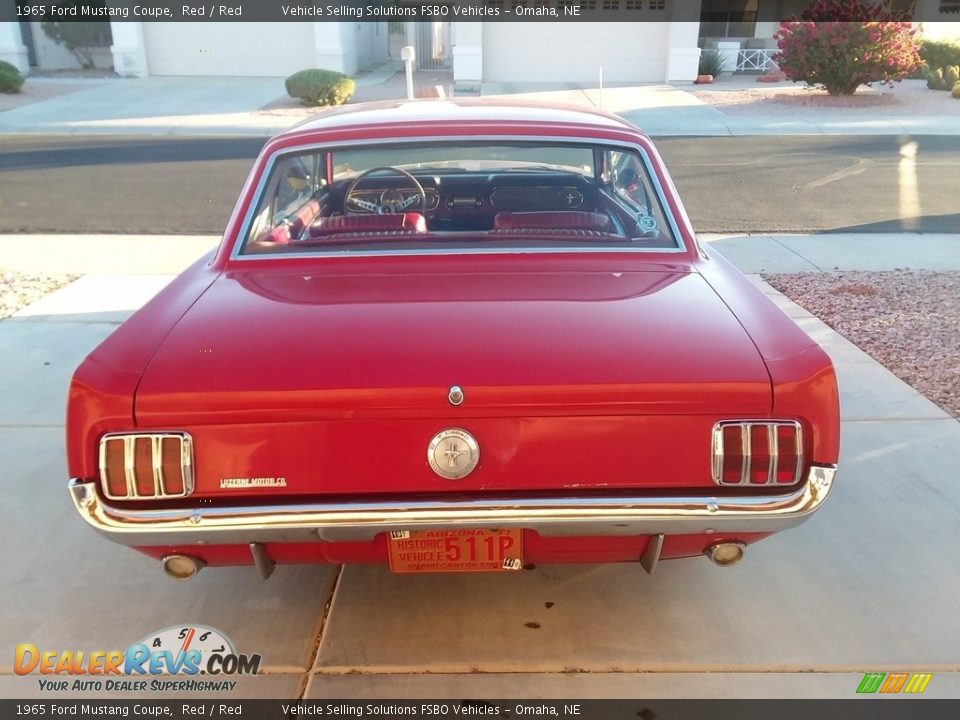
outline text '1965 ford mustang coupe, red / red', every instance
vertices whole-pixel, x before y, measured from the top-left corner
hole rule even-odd
[[[831,360],[762,291],[719,255],[699,245],[662,161],[648,137],[619,117],[574,108],[429,101],[350,106],[327,112],[268,141],[252,169],[218,249],[189,268],[96,348],[77,369],[70,387],[67,432],[70,496],[83,519],[104,536],[152,556],[171,577],[189,578],[205,566],[254,565],[265,578],[281,563],[388,563],[395,572],[514,571],[534,563],[637,561],[650,573],[661,559],[706,555],[719,565],[735,564],[749,544],[804,521],[822,505],[833,484],[839,447],[838,394]]]

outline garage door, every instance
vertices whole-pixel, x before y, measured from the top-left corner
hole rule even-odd
[[[600,65],[603,65],[604,82],[664,82],[666,66],[668,22],[600,23],[547,22],[539,23],[496,23],[484,23],[483,36],[483,81],[488,82],[541,82],[596,83]]]
[[[315,66],[313,23],[206,23],[202,22],[174,23],[143,23],[144,37],[150,75],[203,76],[285,77],[299,70]]]

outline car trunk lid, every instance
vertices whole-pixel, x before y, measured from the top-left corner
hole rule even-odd
[[[698,412],[766,413],[771,403],[769,379],[759,353],[734,316],[697,273],[672,271],[448,274],[330,274],[278,271],[228,272],[218,279],[171,332],[148,366],[137,392],[136,417],[142,425],[213,422],[228,416],[235,422],[340,417],[375,414],[431,416],[452,411],[447,399],[449,386],[463,386],[468,400],[457,410],[525,414],[533,410],[672,414]]]
[[[708,469],[709,428],[719,412],[726,416],[762,416],[771,410],[771,384],[761,357],[738,321],[702,278],[690,270],[606,271],[340,273],[278,270],[229,271],[219,278],[175,327],[151,361],[138,388],[135,409],[139,426],[191,429],[200,452],[205,431],[227,444],[230,434],[267,456],[271,444],[294,443],[281,453],[298,467],[307,465],[316,447],[323,447],[323,466],[329,470],[351,468],[349,481],[329,485],[339,491],[373,491],[383,467],[377,460],[368,473],[356,458],[391,447],[393,487],[429,491],[452,486],[429,471],[425,450],[432,435],[446,428],[463,427],[479,437],[488,469],[495,463],[498,472],[456,481],[456,489],[517,487],[517,468],[527,478],[550,457],[575,454],[581,459],[549,463],[554,477],[523,480],[531,487],[560,487],[619,484],[613,467],[596,480],[598,454],[618,454],[631,461],[631,432],[668,443],[672,433],[697,432],[698,470]],[[285,474],[274,459],[251,471],[251,452],[234,453],[214,474]],[[658,481],[665,485],[693,484],[682,461],[676,475]],[[453,407],[447,395],[454,384],[464,389],[464,403]],[[634,461],[648,463],[656,449],[647,447]],[[594,444],[577,450],[578,437]],[[408,469],[400,457],[405,451],[412,458]]]

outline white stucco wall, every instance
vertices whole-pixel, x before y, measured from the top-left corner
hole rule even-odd
[[[942,11],[943,5],[942,0],[916,0],[914,19],[921,21],[921,30],[924,37],[931,40],[960,42],[960,13],[955,12],[947,13]]]
[[[357,63],[358,69],[366,69],[381,64],[387,60],[389,55],[389,47],[388,26],[387,22],[368,22],[357,24]]]
[[[950,41],[960,43],[960,15],[957,15],[957,21],[951,22],[923,22],[921,25],[922,36],[926,39],[938,41]]]
[[[285,77],[299,70],[315,67],[313,22],[254,23],[159,22],[142,23],[149,75]]]
[[[29,65],[27,49],[23,42],[20,28],[17,22],[0,22],[0,61],[12,63],[21,73],[28,73]]]
[[[657,22],[639,23],[498,23],[484,23],[482,63],[484,82],[543,82],[596,83],[602,64],[604,82],[661,82],[665,79],[668,44],[668,23]]]
[[[355,23],[347,23],[313,22],[314,67],[350,74],[355,73],[357,69]]]
[[[483,31],[484,23],[476,22],[453,22],[451,36],[454,79],[458,87],[477,88],[483,80]]]
[[[358,71],[366,69],[386,61],[389,55],[389,36],[387,23],[323,22],[315,22],[313,25],[314,67],[332,70],[352,75]]]
[[[111,21],[111,32],[113,43],[110,49],[113,56],[113,63],[115,71],[121,76],[134,77],[143,77],[149,75],[144,39],[143,23],[128,21]]]

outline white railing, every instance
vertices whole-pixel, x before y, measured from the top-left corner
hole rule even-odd
[[[772,58],[779,51],[776,49],[740,49],[737,56],[736,67],[736,72],[745,72],[758,71],[763,72],[776,69],[777,65]]]

